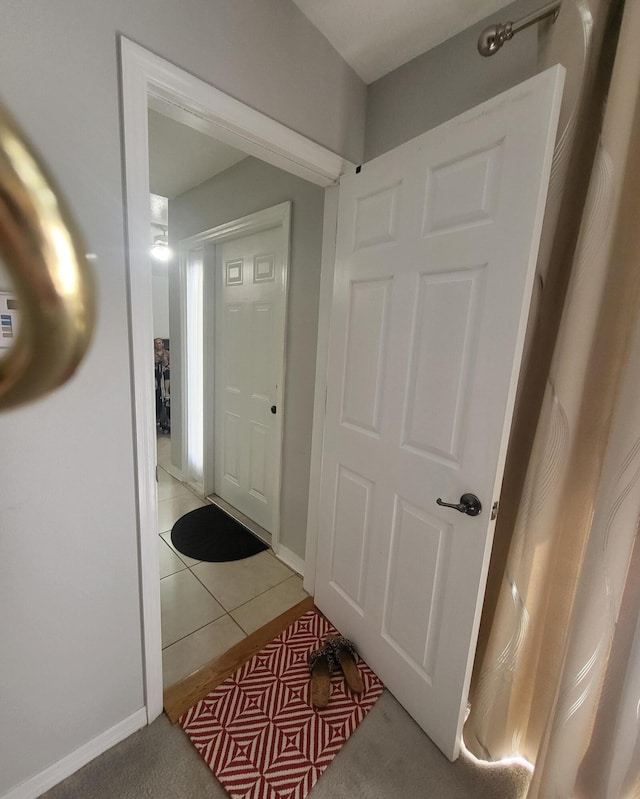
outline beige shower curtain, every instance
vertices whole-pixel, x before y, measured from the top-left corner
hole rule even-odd
[[[557,23],[543,35],[542,67],[561,61],[569,70],[539,261],[537,291],[528,337],[527,364],[520,389],[471,694],[471,712],[465,728],[465,743],[477,757],[496,760],[519,754],[535,765],[527,799],[640,799],[640,626],[636,629],[640,607],[640,553],[635,546],[640,510],[640,331],[638,327],[640,281],[640,0],[565,0]]]

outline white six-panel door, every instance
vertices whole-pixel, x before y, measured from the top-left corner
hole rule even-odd
[[[457,757],[493,533],[492,505],[498,502],[563,83],[563,69],[558,66],[371,162],[341,181],[335,279],[331,319],[315,599],[318,606],[357,646],[385,684],[450,759]],[[437,505],[437,498],[456,504],[467,491],[479,496],[483,512],[474,517]]]
[[[215,401],[215,493],[269,532],[275,532],[276,492],[279,488],[283,386],[285,318],[286,305],[283,226],[269,229],[216,244]]]

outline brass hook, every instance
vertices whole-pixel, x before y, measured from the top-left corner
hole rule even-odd
[[[16,295],[20,322],[15,343],[0,362],[0,409],[15,407],[34,400],[64,383],[73,374],[89,346],[95,323],[95,292],[93,276],[85,256],[85,249],[70,214],[46,169],[6,111],[0,106],[0,255],[11,277]]]

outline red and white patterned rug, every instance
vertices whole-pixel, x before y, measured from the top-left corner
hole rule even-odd
[[[192,742],[233,799],[304,799],[345,742],[375,703],[384,689],[380,680],[360,658],[358,665],[365,685],[362,695],[353,695],[345,685],[342,675],[333,675],[331,698],[327,708],[318,711],[311,706],[308,656],[311,651],[320,647],[325,637],[338,631],[314,610],[307,612],[211,693],[183,715],[179,721]]]

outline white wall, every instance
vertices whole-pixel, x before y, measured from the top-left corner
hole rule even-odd
[[[153,338],[161,338],[165,339],[170,338],[169,311],[169,274],[168,270],[169,266],[167,263],[154,263],[152,271],[153,322]]]
[[[151,258],[152,274],[152,300],[153,322],[153,338],[170,339],[169,312],[169,263]],[[150,207],[150,216],[151,220],[149,242],[150,247],[154,242],[157,235],[168,235],[168,198],[152,192]],[[154,181],[153,167],[150,154],[150,184]],[[150,139],[150,153],[152,144]]]
[[[2,463],[0,486],[0,797],[140,710],[143,691],[124,235],[117,46],[119,32],[274,118],[352,160],[362,158],[365,87],[289,0],[191,0],[159,4],[154,0],[88,2],[84,0],[4,0],[0,30],[0,94],[35,143],[62,186],[86,238],[88,250],[97,253],[98,324],[93,347],[75,379],[45,402],[0,416]]]
[[[246,159],[170,202],[171,238],[173,243],[221,224],[289,200],[292,204],[291,243],[287,314],[286,373],[284,405],[280,544],[304,559],[305,550],[317,336],[324,197],[324,190],[277,168],[253,158]],[[177,342],[172,357],[172,460],[179,469],[183,466],[177,459],[182,451],[182,435],[176,421],[180,416],[184,378],[175,376],[180,374],[180,346]],[[172,301],[177,294],[177,270],[173,270],[175,290],[171,292]],[[172,313],[179,314],[179,307],[172,308]]]

